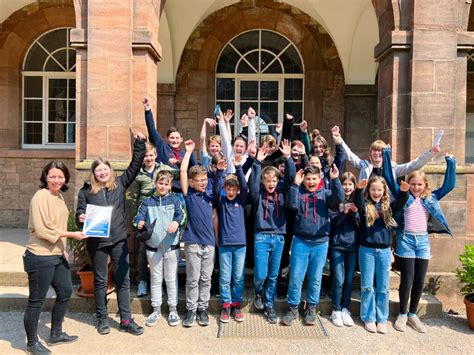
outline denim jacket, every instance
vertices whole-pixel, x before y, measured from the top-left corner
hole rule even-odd
[[[440,188],[432,192],[430,197],[421,198],[421,202],[428,212],[430,216],[428,222],[428,233],[446,233],[453,236],[439,203],[442,198],[455,188],[456,184],[456,162],[454,158],[446,155],[447,166],[443,183]],[[390,169],[383,168],[383,175],[392,193],[397,197],[399,190],[399,186]],[[398,230],[399,232],[404,230],[405,221],[404,220],[404,215],[407,208],[415,201],[415,197],[411,194],[410,194],[407,202],[402,210],[394,216],[399,225]],[[390,166],[390,158],[391,152],[390,148],[383,149],[383,166]]]

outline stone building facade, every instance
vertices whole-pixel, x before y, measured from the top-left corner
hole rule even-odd
[[[474,41],[474,19],[470,1],[460,0],[348,0],[343,8],[331,0],[288,1],[270,0],[147,0],[21,0],[2,2],[0,15],[0,227],[26,227],[29,201],[35,191],[42,166],[51,159],[62,159],[74,170],[73,188],[66,195],[69,207],[73,208],[75,194],[88,174],[89,163],[100,155],[112,160],[118,169],[124,168],[130,156],[130,130],[145,130],[141,98],[146,95],[153,104],[159,130],[163,134],[171,124],[183,128],[186,138],[197,140],[203,117],[210,117],[218,97],[219,78],[227,78],[232,87],[232,103],[237,114],[247,102],[242,91],[246,81],[252,81],[260,88],[255,103],[263,117],[265,107],[273,107],[273,121],[281,121],[286,107],[302,107],[298,115],[327,136],[332,125],[339,125],[349,146],[362,157],[367,158],[369,145],[376,136],[392,144],[395,161],[403,162],[414,158],[430,147],[438,131],[444,128],[443,151],[455,154],[458,162],[457,189],[441,202],[456,238],[435,235],[432,240],[434,258],[430,265],[431,271],[452,271],[463,245],[474,241],[474,72],[469,67]],[[237,37],[253,32],[273,36],[272,48],[260,44],[259,53],[275,52],[284,70],[266,74],[262,60],[255,72],[219,73],[220,61],[224,61],[229,46],[237,46]],[[425,168],[434,184],[441,183],[444,166],[441,154]],[[263,83],[276,87],[277,99],[266,102],[261,93]],[[300,80],[299,98],[286,98],[291,80]],[[274,51],[283,41],[293,52],[292,59]],[[292,71],[291,60],[301,61],[301,72]],[[250,46],[247,56],[242,52],[242,60],[252,63]],[[58,39],[61,32],[68,33],[63,45]]]

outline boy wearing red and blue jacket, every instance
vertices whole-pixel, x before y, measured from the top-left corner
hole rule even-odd
[[[265,144],[259,149],[256,159],[253,164],[249,182],[249,201],[253,206],[255,213],[255,224],[254,233],[255,237],[254,252],[255,267],[254,272],[254,304],[256,309],[260,310],[264,309],[264,313],[268,321],[273,324],[278,323],[278,317],[273,307],[280,264],[285,241],[286,226],[285,207],[285,199],[284,194],[288,192],[295,174],[295,163],[288,163],[291,159],[291,148],[289,142],[284,140],[280,149],[285,160],[286,172],[283,184],[278,184],[279,178],[279,170],[271,165],[262,170],[262,161],[267,157]]]
[[[290,277],[288,293],[288,299],[289,309],[282,319],[281,324],[289,326],[298,316],[298,306],[300,302],[302,286],[306,273],[308,277],[308,286],[306,294],[306,308],[303,321],[307,325],[314,325],[316,321],[315,307],[319,302],[319,297],[321,286],[322,272],[326,261],[328,250],[330,225],[329,208],[335,209],[344,199],[344,193],[340,182],[338,178],[339,172],[336,166],[332,165],[330,170],[331,186],[330,190],[325,189],[320,182],[320,169],[310,166],[298,171],[288,197],[288,207],[297,212],[294,227],[294,235],[291,248],[290,265]]]
[[[236,156],[233,162],[236,170],[236,174],[229,174],[223,179],[223,175],[226,168],[224,161],[219,162],[214,180],[213,191],[213,199],[218,212],[218,218],[219,222],[218,230],[219,252],[220,274],[219,282],[220,290],[220,299],[222,306],[220,317],[220,321],[225,323],[230,321],[231,313],[235,320],[241,322],[244,318],[241,308],[244,286],[244,268],[246,251],[245,214],[245,205],[247,201],[247,185],[241,164],[242,160],[242,156]],[[220,192],[224,188],[225,196]]]

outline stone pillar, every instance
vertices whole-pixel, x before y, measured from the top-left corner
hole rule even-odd
[[[442,151],[434,161],[424,169],[429,175],[430,184],[436,188],[441,185],[445,169],[443,154],[447,152],[455,155],[458,163],[457,188],[442,201],[441,205],[456,238],[452,239],[445,235],[436,235],[431,241],[433,260],[430,264],[431,271],[453,271],[457,263],[457,255],[461,252],[466,240],[467,175],[464,168],[466,117],[466,49],[471,48],[472,38],[466,31],[470,6],[470,1],[430,0],[405,1],[394,7],[391,0],[372,0],[378,17],[380,41],[375,50],[375,57],[379,64],[378,87],[378,122],[379,136],[393,146],[395,161],[404,162],[415,158],[431,147],[435,137],[440,129],[444,129],[445,133],[442,142]]]
[[[160,58],[161,47],[158,42],[159,20],[164,0],[112,0],[108,1],[94,0],[75,0],[77,28],[71,32],[71,43],[78,49],[77,70],[77,136],[76,165],[78,169],[88,169],[90,162],[100,156],[113,161],[128,161],[131,156],[131,129],[145,129],[141,100],[145,95],[155,104],[156,98],[157,63]]]

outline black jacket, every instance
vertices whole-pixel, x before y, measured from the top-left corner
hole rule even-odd
[[[102,206],[113,206],[109,238],[87,238],[88,249],[93,248],[100,248],[113,245],[127,238],[129,234],[125,213],[125,192],[138,174],[141,168],[145,154],[145,140],[135,139],[132,160],[124,173],[116,178],[116,187],[114,190],[102,189],[96,194],[91,193],[91,186],[89,182],[85,182],[78,195],[78,202],[76,212],[76,224],[82,227],[82,223],[79,222],[79,216],[86,213],[87,204]]]

